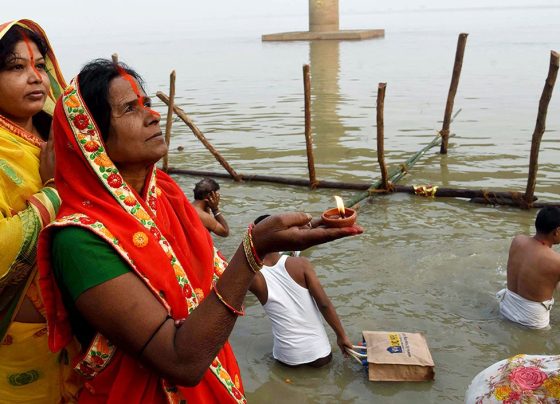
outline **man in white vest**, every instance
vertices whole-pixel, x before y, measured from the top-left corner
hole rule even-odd
[[[352,349],[352,343],[347,336],[333,305],[323,289],[311,263],[304,257],[291,257],[277,253],[271,253],[263,257],[264,268],[255,276],[249,290],[257,297],[272,322],[273,340],[273,357],[278,361],[289,366],[309,365],[315,367],[322,367],[332,360],[331,346],[321,319],[321,314],[337,335],[337,344],[345,355],[345,347]],[[269,216],[265,215],[255,219],[255,224]]]

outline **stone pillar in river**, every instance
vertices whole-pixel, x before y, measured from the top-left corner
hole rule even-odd
[[[320,32],[339,31],[339,4],[338,0],[309,0],[309,32]]]
[[[286,32],[262,35],[262,41],[288,41],[311,40],[358,40],[372,38],[380,38],[384,37],[384,29],[339,30],[339,0],[308,0],[309,8],[309,31]]]

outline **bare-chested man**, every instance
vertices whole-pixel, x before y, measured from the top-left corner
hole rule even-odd
[[[210,178],[204,178],[195,185],[194,192],[194,200],[192,204],[197,212],[203,224],[209,231],[214,233],[219,236],[226,237],[229,235],[229,227],[222,213],[219,209],[220,195],[219,190],[220,188],[217,182]]]
[[[519,235],[514,238],[510,247],[507,268],[507,288],[499,292],[497,296],[500,300],[500,312],[510,320],[531,328],[547,328],[550,320],[550,311],[554,303],[553,294],[556,286],[560,280],[560,254],[552,250],[552,245],[560,243],[560,208],[546,207],[539,211],[535,222],[536,234],[532,237],[524,235]]]

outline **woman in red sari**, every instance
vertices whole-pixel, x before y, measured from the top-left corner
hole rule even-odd
[[[225,272],[213,255],[212,239],[178,185],[166,174],[155,168],[155,163],[168,151],[159,125],[160,115],[152,110],[139,77],[132,69],[103,60],[97,60],[86,66],[66,90],[56,107],[53,126],[57,159],[55,179],[63,202],[56,221],[42,233],[39,248],[40,282],[47,310],[50,348],[55,351],[64,347],[75,333],[82,344],[83,353],[76,361],[75,369],[87,379],[80,397],[83,403],[245,402],[238,365],[227,340],[238,316],[243,314],[242,304],[251,281],[262,265],[259,258],[272,251],[300,249],[362,232],[356,227],[338,229],[300,228],[312,219],[306,213],[291,213],[274,216],[249,229]]]

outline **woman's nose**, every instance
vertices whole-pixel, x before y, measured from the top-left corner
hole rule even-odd
[[[146,107],[145,108],[147,125],[155,124],[159,123],[161,119],[161,115],[156,111],[150,108]]]
[[[28,69],[29,70],[28,75],[28,82],[32,84],[38,83],[42,83],[43,82],[43,78],[40,73],[35,67],[30,65]]]

